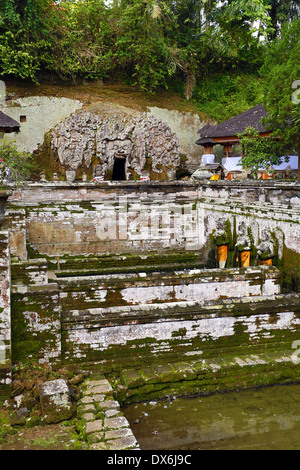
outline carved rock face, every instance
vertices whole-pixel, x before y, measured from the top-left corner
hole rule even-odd
[[[128,116],[119,114],[113,117],[101,116],[85,111],[74,114],[53,129],[52,136],[52,149],[58,157],[61,164],[66,170],[76,170],[80,168],[90,168],[95,160],[98,175],[107,176],[113,170],[115,159],[125,159],[125,178],[129,179],[131,171],[140,176],[148,176],[151,172],[155,179],[160,179],[160,174],[168,175],[167,179],[171,179],[180,163],[178,138],[165,123],[153,117],[148,117],[142,114],[136,117]]]

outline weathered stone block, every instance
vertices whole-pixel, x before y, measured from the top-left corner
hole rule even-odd
[[[135,448],[137,445],[137,441],[135,437],[133,436],[128,436],[119,439],[115,439],[110,441],[107,441],[108,447],[109,445],[109,450],[123,450]]]
[[[60,314],[59,293],[56,283],[32,286],[13,286],[12,291],[12,341],[14,344],[14,357],[15,361],[22,361],[31,359],[42,363],[47,362],[54,364],[59,364],[61,359],[61,321]]]
[[[77,408],[77,415],[78,417],[82,416],[87,413],[91,413],[95,415],[96,415],[97,411],[94,404],[92,403],[88,403],[90,404],[80,404]]]
[[[100,402],[101,406],[101,409],[105,410],[115,408],[115,409],[119,409],[120,406],[118,402],[114,400],[105,400],[107,401],[102,401]]]
[[[107,444],[104,442],[99,442],[94,444],[93,444],[89,446],[89,450],[107,450]]]
[[[14,262],[12,264],[11,271],[11,275],[12,285],[44,285],[48,283],[48,270],[47,261],[44,259],[40,259],[36,260],[30,260]]]
[[[106,432],[105,435],[106,440],[111,440],[118,439],[126,437],[131,436],[133,435],[132,430],[129,428],[119,428],[121,429],[117,429],[109,431]]]
[[[28,256],[27,254],[26,239],[26,211],[23,209],[13,209],[11,208],[7,210],[6,219],[4,223],[5,228],[9,229],[9,233],[10,251],[11,256],[18,258],[20,260],[26,260]]]
[[[144,382],[143,378],[142,377],[138,372],[133,369],[131,370],[124,370],[121,375],[122,380],[128,388],[132,388],[137,387],[143,384]]]
[[[107,430],[119,429],[120,428],[129,427],[129,424],[127,420],[124,416],[118,416],[120,417],[113,418],[109,418],[105,419],[104,424],[104,428]]]
[[[108,383],[106,384],[105,384],[88,388],[84,393],[85,396],[88,396],[101,395],[104,393],[108,394],[108,393],[112,394],[113,390],[109,383]]]
[[[40,396],[41,405],[43,414],[47,423],[55,423],[71,418],[73,411],[73,407],[70,399],[70,395],[68,387],[64,379],[58,379],[57,380],[49,381],[44,383],[39,386]]]
[[[88,434],[101,431],[103,430],[103,427],[102,420],[94,420],[96,421],[87,422],[85,430],[86,434]]]

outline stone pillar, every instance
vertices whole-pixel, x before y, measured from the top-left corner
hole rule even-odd
[[[11,278],[10,267],[9,235],[9,232],[4,230],[0,232],[0,400],[7,397],[10,393],[11,381],[11,314],[10,289]]]
[[[4,223],[4,228],[9,230],[10,236],[10,252],[12,257],[21,260],[27,260],[28,256],[27,254],[26,237],[26,214],[24,209],[7,209],[6,214],[6,219]]]

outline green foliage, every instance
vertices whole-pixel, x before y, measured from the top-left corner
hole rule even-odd
[[[185,84],[185,96],[191,98],[197,82],[203,75],[207,68],[242,64],[246,66],[256,64],[262,44],[258,37],[253,34],[252,24],[254,20],[261,20],[260,33],[266,32],[269,24],[267,12],[268,7],[263,0],[252,0],[224,1],[221,5],[214,0],[121,0],[108,3],[103,0],[69,0],[55,4],[50,0],[26,0],[22,2],[15,0],[0,0],[0,32],[2,47],[0,53],[0,68],[3,74],[12,74],[17,77],[37,79],[39,69],[54,71],[65,79],[83,77],[89,79],[112,77],[120,72],[124,73],[133,84],[138,84],[142,90],[152,91],[162,87],[168,88],[171,78],[183,80]]]
[[[240,144],[243,150],[244,155],[242,159],[242,165],[244,169],[252,169],[255,175],[259,169],[267,169],[282,162],[283,158],[281,156],[278,141],[272,138],[260,137],[258,132],[254,128],[248,127],[243,134],[237,136],[241,139]]]
[[[79,77],[83,77],[87,79],[102,79],[107,77],[113,66],[112,61],[113,59],[114,33],[109,15],[109,10],[105,7],[105,3],[100,0],[88,0],[84,2],[80,1],[76,3],[70,2],[61,3],[59,7],[56,7],[55,15],[55,19],[58,23],[54,25],[53,35],[55,39],[52,51],[52,55],[45,62],[45,68],[56,72],[63,78],[74,80]]]
[[[269,32],[269,37],[271,40],[276,38],[280,36],[282,29],[283,25],[289,23],[294,19],[299,19],[300,10],[299,8],[300,4],[299,0],[266,0],[266,4],[270,7],[269,13],[271,21],[272,28]]]
[[[19,41],[19,37],[22,33],[22,30],[15,34],[8,31],[1,35],[0,36],[0,66],[3,74],[17,76],[23,79],[32,79],[32,81],[36,81],[36,74],[39,69],[39,62],[36,57],[33,50],[34,49],[31,44],[25,45]]]
[[[10,424],[10,416],[8,412],[4,408],[0,408],[0,445],[5,443],[9,435],[12,435],[16,433],[16,431]]]
[[[265,81],[264,98],[264,104],[268,114],[268,118],[266,123],[275,135],[279,135],[281,148],[283,153],[298,152],[300,164],[300,121],[299,117],[300,113],[299,109],[300,105],[299,95],[300,73],[300,20],[294,20],[291,24],[287,25],[283,28],[283,35],[281,39],[277,39],[270,47],[262,70],[262,75]]]
[[[221,73],[213,73],[204,80],[197,84],[193,96],[193,101],[200,110],[208,115],[217,122],[221,122],[245,111],[261,103],[263,96],[263,80],[254,73],[245,73],[237,70],[231,73],[224,71]]]
[[[264,97],[264,103],[268,113],[268,121],[270,128],[275,131],[284,131],[287,127],[287,122],[291,115],[292,110],[300,104],[295,104],[293,97],[294,92],[293,83],[300,79],[300,64],[299,60],[300,54],[300,19],[289,25],[285,25],[282,39],[275,41],[269,49],[265,62],[261,70],[265,82]]]
[[[14,143],[5,139],[0,140],[0,184],[2,187],[6,180],[7,181],[15,182],[18,185],[23,182],[30,178],[30,177],[36,168],[33,158],[30,153],[19,151]]]
[[[280,34],[274,27],[299,16],[299,1],[255,0],[175,0],[116,0],[109,2],[102,0],[68,0],[57,2],[50,0],[0,0],[0,76],[11,75],[19,78],[37,81],[40,73],[46,70],[68,80],[87,79],[110,79],[122,77],[128,82],[148,92],[155,91],[162,87],[166,88],[177,86],[188,100],[193,97],[202,105],[205,101],[205,95],[221,95],[220,109],[212,110],[213,117],[223,118],[244,110],[261,96],[257,72],[263,63],[268,42],[266,38]],[[211,86],[216,73],[224,77],[219,85]],[[247,79],[245,90],[241,80],[243,76],[254,77],[253,84]],[[235,109],[238,85],[240,89],[239,109]],[[203,81],[208,81],[208,87],[203,86]]]

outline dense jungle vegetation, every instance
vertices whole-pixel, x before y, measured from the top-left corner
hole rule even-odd
[[[38,82],[46,73],[68,81],[89,80],[122,81],[147,92],[156,92],[162,88],[174,91],[197,104],[199,109],[218,121],[228,118],[261,102],[269,71],[261,72],[272,51],[272,47],[282,40],[285,29],[298,24],[296,42],[299,38],[300,0],[224,0],[72,0],[64,1],[42,0],[0,0],[0,75]]]

